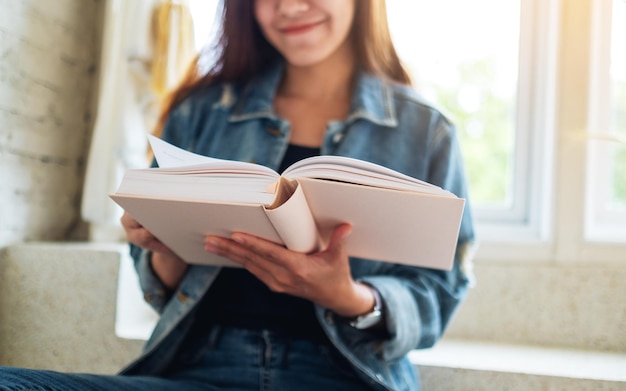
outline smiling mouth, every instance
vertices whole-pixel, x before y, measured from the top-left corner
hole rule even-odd
[[[313,29],[319,25],[323,23],[324,22],[313,22],[315,23],[310,23],[297,25],[293,25],[285,27],[279,29],[281,33],[289,35],[294,35],[304,33],[309,31]]]

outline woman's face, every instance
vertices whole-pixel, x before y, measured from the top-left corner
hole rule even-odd
[[[286,59],[291,64],[297,66],[307,66],[314,65],[326,59],[343,47],[347,47],[347,38],[351,29],[355,10],[355,0],[254,0],[254,6],[255,16],[266,38]]]

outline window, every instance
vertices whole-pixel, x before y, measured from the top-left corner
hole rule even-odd
[[[469,177],[481,248],[477,256],[482,259],[604,262],[625,260],[626,224],[626,68],[626,0],[580,0],[438,1],[413,0],[410,6],[401,0],[388,0],[390,25],[399,53],[413,70],[420,91],[444,110],[458,126]]]
[[[552,131],[555,80],[554,76],[557,24],[553,22],[556,1],[442,0],[436,2],[424,0],[388,0],[390,28],[399,54],[411,70],[418,90],[447,114],[457,126],[470,182],[470,195],[482,236],[490,240],[545,237],[547,223],[545,212],[546,188],[542,184],[543,172],[549,172],[549,150]]]
[[[626,49],[626,2],[622,0],[614,0],[595,3],[592,31],[592,49],[591,82],[588,148],[586,236],[589,240],[600,241],[626,241]]]
[[[515,112],[517,97],[520,22],[520,1],[481,0],[470,2],[459,0],[441,0],[436,2],[420,0],[409,2],[397,0],[389,2],[389,18],[394,41],[401,57],[411,70],[417,89],[428,99],[447,111],[457,125],[466,157],[467,170],[472,184],[472,197],[475,205],[485,208],[508,209],[514,202],[514,190]],[[500,17],[484,18],[486,8]]]

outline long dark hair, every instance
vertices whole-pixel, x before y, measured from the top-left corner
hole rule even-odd
[[[222,0],[220,30],[213,46],[209,46],[196,56],[183,80],[165,99],[160,117],[155,130],[156,135],[160,133],[171,110],[195,90],[216,82],[244,82],[252,79],[282,56],[264,37],[254,15],[254,0]],[[354,20],[350,37],[355,52],[357,67],[366,71],[401,84],[410,84],[411,80],[408,73],[402,65],[392,42],[387,19],[385,0],[356,0]],[[202,70],[204,61],[210,56],[215,58],[206,71]]]

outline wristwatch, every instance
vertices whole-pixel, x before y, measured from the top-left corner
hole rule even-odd
[[[354,318],[349,321],[349,325],[357,329],[367,329],[377,324],[381,321],[383,313],[382,312],[382,301],[378,292],[374,287],[365,283],[361,283],[372,291],[375,301],[374,308],[368,313],[358,316]]]

